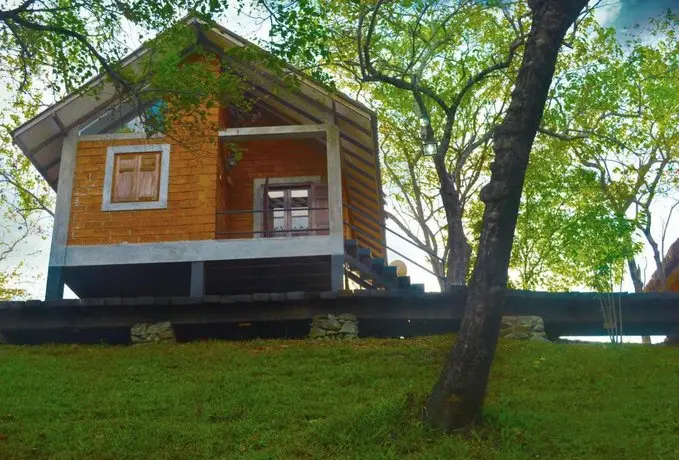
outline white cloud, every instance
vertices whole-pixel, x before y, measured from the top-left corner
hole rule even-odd
[[[604,26],[611,26],[619,15],[621,11],[622,7],[622,2],[615,0],[609,0],[603,2],[595,11],[595,17],[598,22]]]

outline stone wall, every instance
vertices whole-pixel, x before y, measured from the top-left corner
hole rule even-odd
[[[173,327],[169,321],[150,324],[146,323],[138,323],[131,327],[131,340],[132,344],[151,343],[168,342],[172,342],[176,341]]]
[[[509,339],[524,340],[541,341],[545,342],[549,341],[546,336],[545,331],[544,322],[542,318],[538,316],[504,316],[502,319],[500,337]]]
[[[354,339],[358,337],[358,321],[356,316],[351,314],[343,314],[337,315],[329,314],[327,315],[318,315],[314,316],[311,326],[311,330],[309,334],[309,338],[340,339]]]

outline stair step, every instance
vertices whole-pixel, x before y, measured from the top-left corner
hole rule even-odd
[[[383,270],[385,266],[383,258],[373,258],[371,261],[371,269],[373,270],[380,275],[383,274]]]
[[[359,247],[357,251],[357,257],[359,261],[364,262],[371,258],[371,250],[368,248],[363,248]]]
[[[384,266],[383,269],[383,276],[384,276],[388,278],[396,278],[397,276],[397,267],[393,266]]]
[[[418,283],[414,284],[411,284],[409,288],[412,291],[424,293],[425,292],[425,288],[424,284]]]
[[[367,261],[361,261],[357,258],[345,253],[345,261],[349,267],[349,271],[353,272],[362,279],[371,284],[374,288],[383,287],[387,289],[392,289],[396,287],[396,277],[395,266],[393,272],[388,277],[383,274],[379,274],[371,268],[370,264],[371,258]],[[383,267],[389,272],[390,267]]]
[[[344,248],[347,253],[355,257],[358,249],[358,244],[356,240],[345,240],[344,243]]]
[[[409,289],[411,285],[409,276],[398,276],[396,280],[397,282],[397,288],[400,289]]]

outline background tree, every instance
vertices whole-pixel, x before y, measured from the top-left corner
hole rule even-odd
[[[480,173],[487,167],[488,147],[495,127],[503,115],[516,68],[515,57],[527,34],[527,9],[523,2],[477,2],[473,0],[405,2],[380,1],[322,2],[329,58],[321,62],[339,77],[342,86],[352,89],[377,109],[384,124],[382,128],[388,185],[402,195],[394,202],[406,215],[391,214],[392,220],[405,233],[415,238],[422,249],[439,254],[445,261],[445,269],[433,265],[437,274],[445,273],[450,284],[465,284],[472,252],[463,222],[465,209],[478,187]],[[419,126],[421,120],[428,120],[427,135],[439,139],[439,154],[431,158],[424,158],[419,151]],[[422,197],[409,203],[404,195],[411,192]],[[442,227],[431,229],[431,223],[446,222]]]
[[[36,253],[29,245],[36,239],[48,237],[52,215],[53,193],[45,181],[41,178],[28,159],[18,151],[11,141],[11,130],[23,116],[31,116],[39,107],[38,100],[26,100],[18,96],[12,107],[6,108],[0,116],[0,193],[0,263],[0,299],[5,300],[20,297],[24,297],[28,294],[26,287],[34,280],[34,276],[29,273],[19,254],[27,258]]]
[[[643,29],[629,41],[620,44],[612,30],[599,30],[589,44],[590,48],[598,50],[599,58],[577,71],[564,76],[555,89],[559,100],[550,105],[543,132],[567,142],[567,147],[580,164],[595,174],[605,203],[617,215],[626,216],[634,225],[638,242],[644,240],[652,250],[656,269],[662,271],[662,252],[651,230],[655,205],[659,199],[676,193],[679,182],[674,172],[679,164],[679,61],[677,57],[678,47],[675,36],[679,21],[676,15],[669,13],[664,17],[652,20],[648,29]],[[645,284],[634,251],[627,256],[627,266],[636,291],[641,292]],[[571,57],[575,60],[580,53],[576,51]]]
[[[567,291],[575,289],[595,289],[599,283],[598,276],[602,267],[612,264],[618,266],[639,250],[639,246],[633,242],[634,224],[625,215],[614,212],[607,204],[595,173],[582,166],[562,141],[546,138],[536,140],[528,169],[512,252],[510,284],[514,287],[529,290],[544,289],[556,291]]]

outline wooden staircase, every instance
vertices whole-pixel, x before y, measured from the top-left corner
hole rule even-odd
[[[373,257],[370,249],[361,247],[356,240],[345,240],[344,246],[345,258],[345,275],[349,279],[365,289],[378,289],[382,290],[399,291],[424,292],[424,284],[411,284],[409,276],[398,276],[396,268],[397,267],[386,265],[384,258]]]

